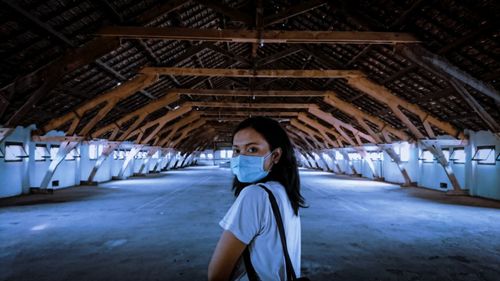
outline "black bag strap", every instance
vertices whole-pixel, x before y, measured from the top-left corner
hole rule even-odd
[[[283,222],[276,199],[272,192],[263,184],[257,184],[261,187],[268,193],[268,195],[279,232],[284,254],[285,260],[287,279],[289,281],[293,281],[297,280],[297,278],[288,252],[285,233],[284,229]],[[244,250],[243,256],[248,278],[251,281],[256,281],[260,280],[256,272],[251,263],[248,247]]]

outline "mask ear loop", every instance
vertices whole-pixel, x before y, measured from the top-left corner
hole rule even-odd
[[[273,161],[271,161],[271,165],[269,169],[268,168],[268,172],[271,172],[272,169],[275,164],[278,164]],[[271,156],[274,152],[274,150],[268,154],[265,158],[266,160],[267,158],[267,157]]]

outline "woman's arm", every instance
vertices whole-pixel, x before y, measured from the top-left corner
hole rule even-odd
[[[242,242],[235,237],[230,231],[225,230],[222,234],[220,239],[216,247],[210,262],[208,269],[208,281],[227,281],[236,264],[236,263],[247,245]]]

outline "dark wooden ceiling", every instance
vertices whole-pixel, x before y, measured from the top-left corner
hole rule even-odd
[[[222,68],[257,69],[326,69],[359,70],[372,81],[387,88],[392,94],[420,107],[430,114],[460,130],[496,130],[450,83],[446,73],[423,65],[412,56],[424,51],[443,59],[498,94],[500,90],[500,30],[498,18],[500,9],[498,1],[434,1],[430,0],[382,1],[355,0],[345,1],[212,1],[54,0],[1,0],[0,124],[7,126],[36,124],[40,129],[53,119],[72,113],[81,105],[117,87],[133,78],[145,67]],[[378,117],[391,126],[410,134],[411,130],[382,102],[348,84],[345,79],[324,79],[214,77],[161,75],[155,83],[121,100],[92,128],[91,133],[110,124],[166,95],[169,89],[191,89],[328,91],[334,91],[338,97],[366,113]],[[173,28],[306,31],[369,31],[410,33],[421,42],[414,44],[268,44],[258,45],[247,43],[102,37],[97,35],[102,28],[111,26],[132,26]],[[364,128],[350,116],[326,103],[322,97],[236,96],[196,95],[182,94],[176,101],[149,114],[140,125],[154,120],[186,102],[282,103],[317,104],[323,111],[365,133]],[[249,115],[223,120],[222,116],[232,112],[250,110],[246,109],[212,107],[196,107],[197,112],[217,118],[207,118],[201,129],[209,127],[219,132],[228,131],[217,139],[227,142],[231,127],[240,119]],[[500,108],[498,101],[464,82],[463,87],[487,115],[498,123]],[[82,115],[76,132],[80,131],[98,112],[97,108]],[[419,119],[410,112],[404,112],[410,120]],[[122,125],[125,131],[132,121]],[[445,133],[434,127],[437,134]],[[285,112],[298,110],[280,109]],[[288,118],[280,118],[288,124]],[[326,126],[324,121],[316,120]]]

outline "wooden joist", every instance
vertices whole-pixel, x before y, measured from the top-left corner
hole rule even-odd
[[[209,29],[154,27],[114,26],[110,26],[99,29],[94,35],[105,37],[118,37],[132,39],[180,40],[229,42],[267,44],[272,43],[285,44],[300,43],[331,44],[388,44],[417,43],[421,42],[412,35],[408,33],[382,32],[337,31],[296,31],[274,30],[265,30],[261,32],[257,30],[231,29]]]

